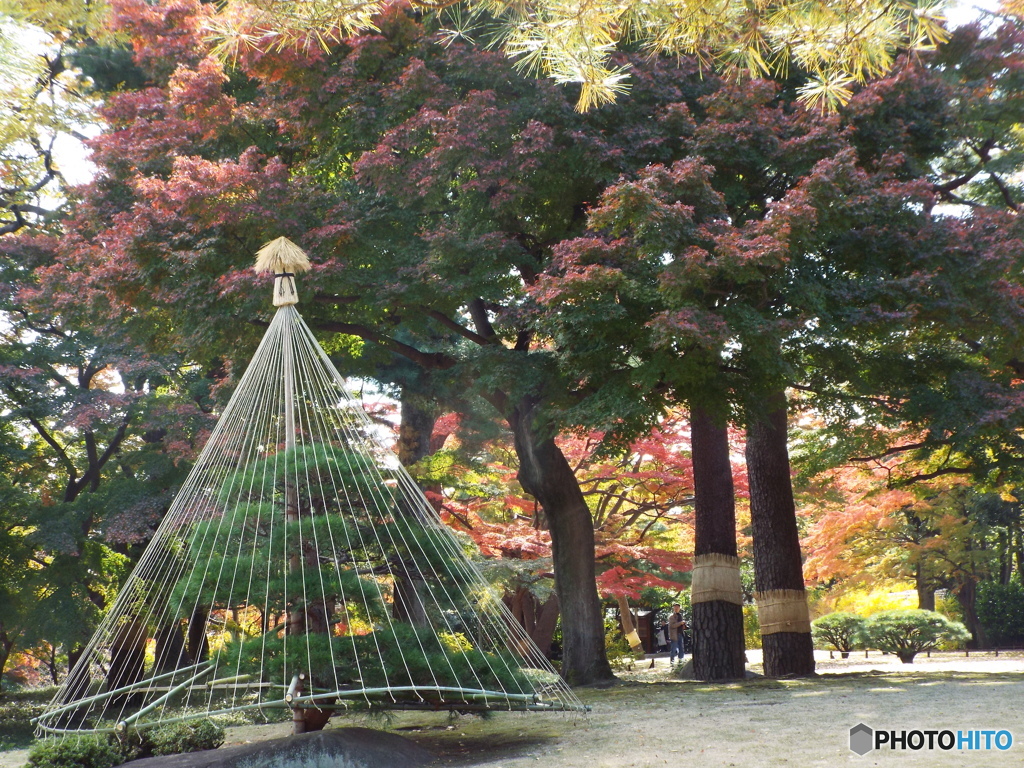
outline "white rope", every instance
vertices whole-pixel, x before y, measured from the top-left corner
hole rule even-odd
[[[345,709],[359,702],[372,707],[580,711],[584,710],[475,566],[389,448],[292,304],[280,307],[194,467],[137,566],[84,651],[80,662],[39,720],[39,733],[101,732],[138,716],[137,728],[217,712],[287,706],[283,693],[297,674],[306,673],[308,687],[294,699],[305,706]],[[134,675],[114,658],[143,650],[145,668]],[[178,658],[154,658],[155,634],[165,638],[161,654],[179,652]],[[188,657],[198,637],[205,644],[207,660]],[[157,662],[181,669],[166,672]]]

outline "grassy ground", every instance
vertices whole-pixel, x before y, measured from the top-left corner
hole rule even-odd
[[[898,760],[900,765],[1014,767],[1024,764],[1024,659],[1004,660],[995,670],[991,661],[946,660],[938,656],[934,662],[864,671],[862,660],[846,665],[854,671],[836,670],[809,680],[780,681],[756,679],[737,684],[717,685],[675,681],[659,670],[637,672],[615,688],[580,692],[593,711],[586,719],[500,715],[487,721],[460,719],[450,731],[443,726],[405,726],[402,731],[442,756],[444,766],[504,768],[525,768],[543,763],[546,768],[652,768],[656,766],[711,767],[881,765]],[[862,758],[849,751],[849,729],[860,722],[885,729],[1008,729],[1017,741],[1010,750],[970,753],[961,751],[873,752]]]
[[[674,679],[665,659],[650,670],[645,663],[624,675],[621,684],[605,689],[583,689],[577,692],[593,709],[589,716],[500,713],[485,718],[402,712],[387,720],[335,719],[334,727],[357,725],[390,729],[418,742],[438,754],[440,765],[452,768],[524,768],[543,764],[547,768],[653,768],[661,765],[700,768],[707,766],[868,766],[892,764],[919,766],[992,766],[998,768],[1024,765],[1024,656],[939,654],[910,666],[874,653],[870,659],[829,660],[826,652],[819,661],[820,676],[812,679],[787,681],[753,679],[741,683],[714,685]],[[875,751],[861,758],[848,750],[848,729],[859,722],[885,729],[1007,729],[1014,735],[1014,745],[1009,751]],[[288,733],[287,724],[230,728],[228,743],[264,739]],[[22,766],[26,753],[21,749],[0,753],[0,768]]]

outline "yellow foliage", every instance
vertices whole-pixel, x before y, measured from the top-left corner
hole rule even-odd
[[[107,3],[102,0],[0,0],[0,15],[9,17],[23,23],[30,24],[44,30],[59,42],[64,42],[71,38],[88,36],[93,39],[102,41],[110,39],[110,34],[106,27],[106,18],[109,9]]]
[[[628,70],[611,64],[611,55],[624,42],[639,41],[653,53],[696,56],[701,63],[739,77],[784,76],[790,66],[799,67],[812,78],[801,94],[808,104],[830,109],[850,98],[852,84],[887,72],[899,50],[926,50],[946,38],[941,2],[930,0],[608,0],[466,0],[468,14],[498,18],[504,52],[519,59],[520,65],[564,83],[581,84],[577,109],[583,110],[612,101],[627,89]],[[357,0],[228,0],[210,27],[222,55],[231,56],[272,39],[274,46],[307,45],[312,38],[326,45],[342,36],[372,28],[372,17],[383,4]],[[450,3],[443,0],[411,0],[424,11],[442,12]]]
[[[463,653],[473,650],[473,645],[464,633],[440,632],[438,638],[449,653]]]
[[[910,583],[893,582],[891,585],[873,589],[859,589],[846,591],[835,599],[833,610],[853,613],[866,617],[881,611],[901,609],[915,609],[919,606],[917,592]]]

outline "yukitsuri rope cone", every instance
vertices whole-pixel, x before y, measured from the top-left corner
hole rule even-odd
[[[127,731],[201,717],[250,710],[292,710],[296,733],[321,728],[331,715],[354,709],[585,711],[505,606],[499,593],[484,580],[382,438],[381,430],[348,394],[342,378],[299,315],[293,275],[310,267],[303,251],[282,237],[261,249],[256,270],[275,273],[275,317],[173,505],[78,662],[36,724],[38,736]]]

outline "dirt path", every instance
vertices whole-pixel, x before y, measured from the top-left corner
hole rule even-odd
[[[624,683],[605,690],[585,689],[578,693],[594,709],[588,717],[499,713],[487,718],[459,717],[451,721],[439,714],[401,713],[388,721],[347,718],[337,724],[388,728],[413,739],[441,755],[440,765],[456,768],[482,767],[493,768],[628,768],[738,766],[874,766],[878,765],[1014,767],[1024,765],[1024,656],[989,656],[937,655],[910,666],[874,653],[870,659],[829,660],[827,652],[819,661],[820,677],[810,680],[780,681],[757,679],[738,684],[714,685],[672,679],[666,661],[624,675]],[[872,751],[862,758],[849,751],[849,728],[860,722],[882,729],[1010,730],[1014,744],[1008,751]],[[229,740],[235,743],[271,737],[286,725],[229,729]],[[24,764],[24,751],[0,753],[0,768],[15,768]]]

